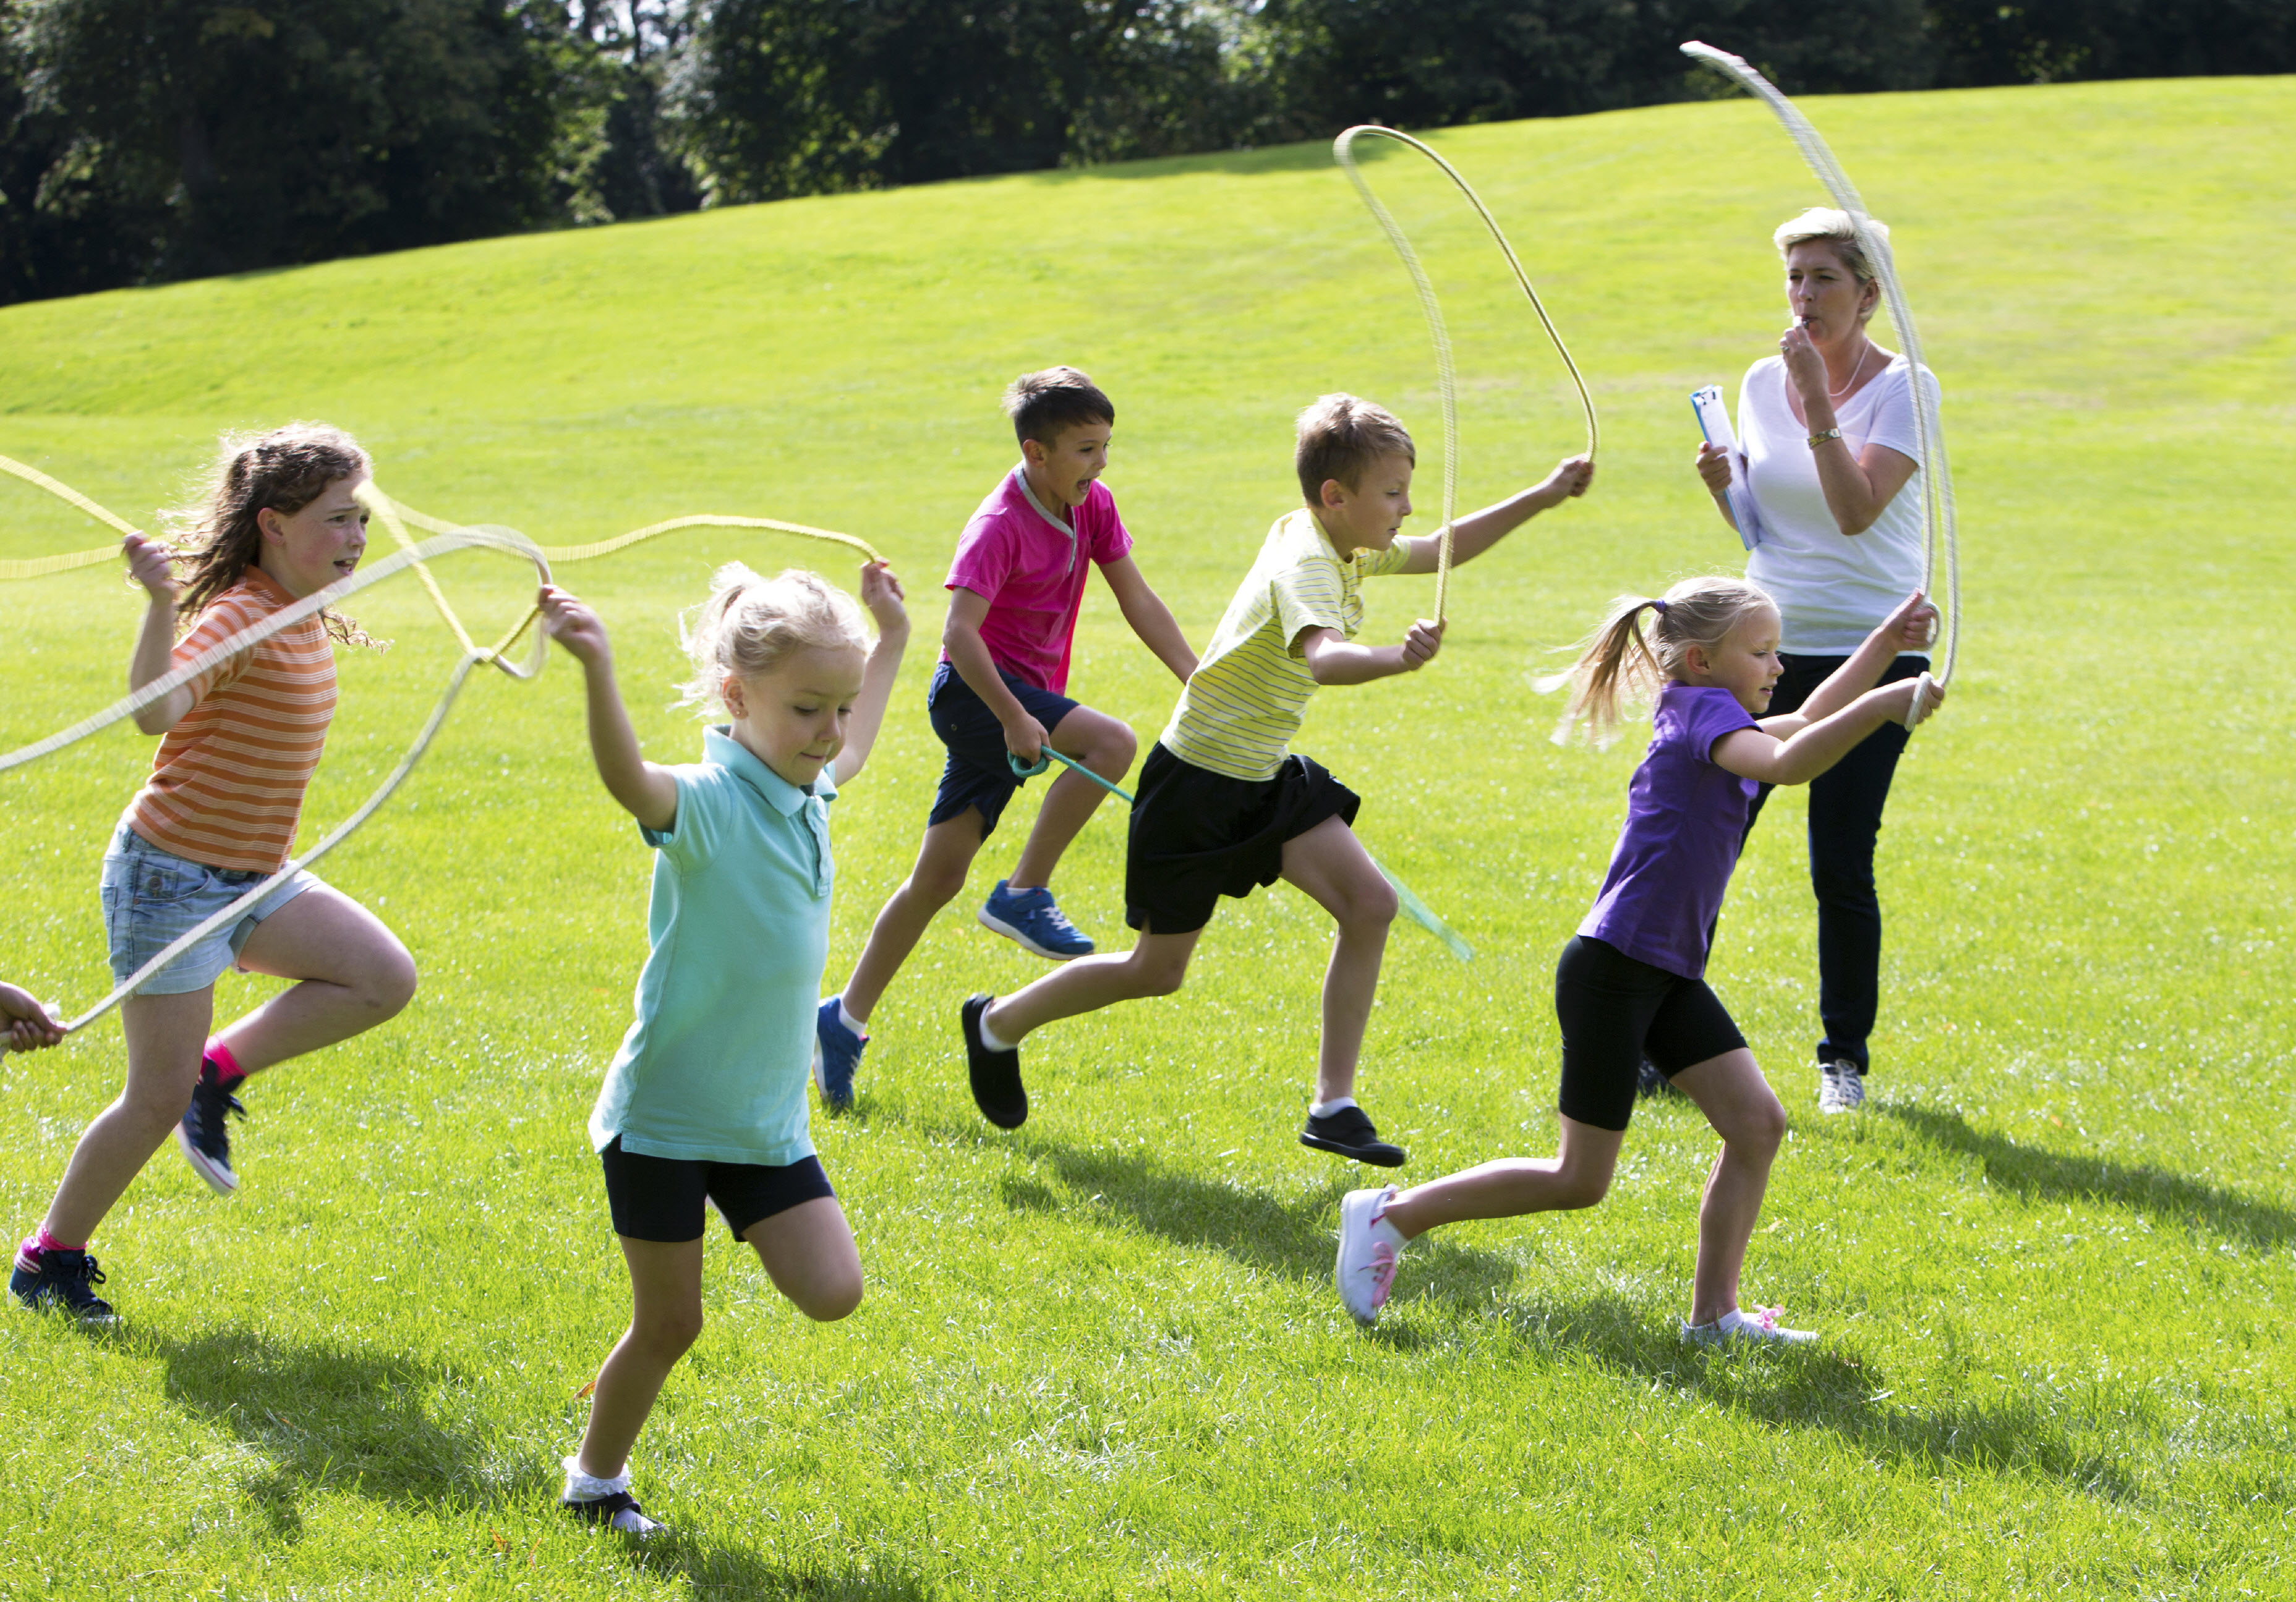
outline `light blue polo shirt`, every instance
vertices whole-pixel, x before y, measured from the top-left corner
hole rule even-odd
[[[636,1016],[611,1066],[588,1123],[593,1148],[602,1150],[619,1135],[623,1151],[660,1157],[783,1166],[812,1155],[807,1096],[819,985],[825,966],[833,871],[825,803],[835,797],[834,776],[825,768],[810,794],[782,779],[721,728],[705,732],[703,762],[668,769],[677,789],[676,813],[668,832],[640,831],[656,851],[649,915],[650,952],[635,993]]]

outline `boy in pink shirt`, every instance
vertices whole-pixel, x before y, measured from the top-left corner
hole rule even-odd
[[[1065,365],[1021,376],[1004,396],[1024,457],[976,511],[961,535],[946,586],[951,595],[940,660],[927,697],[931,723],[948,751],[942,779],[913,872],[880,911],[864,952],[842,992],[819,1005],[815,1076],[826,1108],[848,1108],[872,1010],[935,914],[963,890],[972,861],[1019,785],[1008,757],[1034,767],[1047,745],[1114,783],[1128,772],[1137,741],[1128,724],[1066,697],[1071,640],[1089,567],[1097,563],[1128,625],[1184,685],[1197,662],[1171,614],[1138,570],[1111,492],[1100,482],[1113,425],[1113,404],[1083,372]],[[1000,880],[977,917],[1033,954],[1063,961],[1095,950],[1057,909],[1048,882],[1061,855],[1106,795],[1084,775],[1064,772],[1053,781],[1010,878]]]

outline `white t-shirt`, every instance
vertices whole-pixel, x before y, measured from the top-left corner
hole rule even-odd
[[[1761,542],[1749,556],[1746,576],[1777,600],[1783,619],[1782,650],[1797,654],[1828,656],[1851,653],[1922,580],[1923,529],[1919,468],[1865,533],[1844,536],[1827,505],[1806,429],[1791,410],[1784,358],[1773,356],[1753,364],[1742,380],[1737,410],[1739,436],[1761,522]],[[1853,456],[1877,443],[1920,462],[1909,363],[1900,355],[1868,383],[1835,406],[1837,424]],[[1924,382],[1935,393],[1935,375],[1923,369]]]

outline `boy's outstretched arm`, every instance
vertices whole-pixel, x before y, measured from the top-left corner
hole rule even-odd
[[[1198,660],[1166,604],[1156,595],[1129,554],[1101,567],[1101,571],[1119,605],[1120,612],[1135,633],[1184,684],[1193,675]]]
[[[1303,630],[1295,641],[1317,685],[1350,685],[1415,671],[1437,654],[1445,625],[1423,619],[1416,621],[1400,645],[1383,647],[1365,646],[1349,642],[1340,631],[1321,626]]]
[[[1029,767],[1042,760],[1041,748],[1050,732],[1025,708],[1003,681],[980,630],[990,605],[988,598],[962,585],[949,590],[949,604],[941,638],[950,664],[964,681],[999,720],[1009,751]]]
[[[863,686],[849,718],[845,742],[834,762],[835,781],[841,787],[860,772],[882,726],[910,632],[903,586],[886,563],[873,561],[861,568],[861,599],[877,625],[880,635],[866,664]]]
[[[574,596],[554,585],[544,585],[538,593],[545,631],[582,665],[586,690],[588,730],[594,760],[606,789],[643,826],[659,833],[669,830],[676,819],[676,786],[668,771],[644,759],[616,682],[606,631],[595,614]]]
[[[1562,461],[1545,481],[1454,522],[1453,566],[1473,560],[1528,519],[1570,498],[1585,494],[1592,482],[1594,464],[1583,454]],[[1400,571],[1406,574],[1433,573],[1438,568],[1439,536],[1431,535],[1405,541],[1411,553]]]

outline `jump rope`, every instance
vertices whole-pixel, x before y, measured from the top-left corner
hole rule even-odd
[[[670,532],[701,527],[775,531],[846,545],[876,562],[880,553],[857,536],[777,519],[709,515],[671,519],[593,544],[547,549],[507,527],[455,525],[401,506],[369,482],[358,496],[400,547],[395,553],[258,621],[71,728],[0,756],[0,773],[37,761],[124,720],[238,654],[339,601],[411,567],[463,650],[429,716],[390,773],[347,819],[305,852],[170,944],[97,1003],[65,1025],[67,1035],[96,1021],[158,970],[244,911],[357,831],[389,800],[426,753],[474,667],[491,665],[518,680],[532,679],[542,666],[546,642],[537,632],[522,666],[508,654],[540,615],[537,604],[493,646],[477,645],[430,570],[429,562],[463,549],[490,548],[529,560],[542,584],[551,582],[551,566],[602,558]],[[1438,538],[1436,622],[1446,618],[1456,516],[1458,451],[1456,380],[1448,333],[1435,290],[1411,242],[1360,171],[1353,146],[1359,138],[1383,138],[1421,153],[1449,178],[1485,225],[1576,385],[1585,412],[1589,461],[1598,446],[1598,423],[1588,388],[1504,232],[1468,181],[1432,147],[1396,129],[1359,124],[1335,139],[1333,154],[1413,279],[1433,346],[1445,437],[1443,518]],[[1861,199],[1822,138],[1793,103],[1742,59],[1693,41],[1681,49],[1738,81],[1769,106],[1839,207],[1847,213],[1875,271],[1907,358],[1917,375],[1923,367],[1919,341],[1887,241],[1874,230]],[[1948,684],[1956,661],[1961,609],[1954,504],[1936,391],[1915,382],[1915,425],[1923,470],[1924,592],[1931,592],[1941,550],[1948,584],[1941,672],[1923,674],[1908,723],[1918,722],[1929,695]],[[0,468],[127,535],[142,532],[90,498],[27,464],[0,455]],[[117,554],[111,546],[30,560],[0,560],[0,581],[28,579],[97,564]],[[1406,914],[1466,960],[1472,948],[1375,858]],[[1046,746],[1034,767],[1007,755],[1016,776],[1041,775],[1055,759],[1131,805],[1133,795]],[[419,544],[406,531],[410,523],[435,536]]]
[[[1887,240],[1874,228],[1859,194],[1822,137],[1792,102],[1744,60],[1696,40],[1680,45],[1681,52],[1732,78],[1767,104],[1837,207],[1849,217],[1864,252],[1873,265],[1914,378],[1915,415],[1924,524],[1923,590],[1934,602],[1936,576],[1941,552],[1947,584],[1940,670],[1922,674],[1906,721],[1909,729],[1920,721],[1934,696],[1948,686],[1956,661],[1962,614],[1954,497],[1944,442],[1938,390],[1921,380],[1925,369],[1919,339]]]

